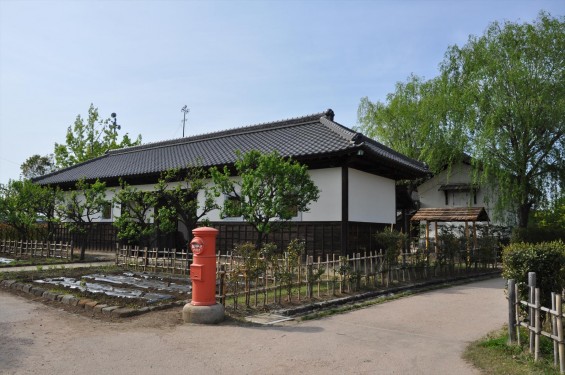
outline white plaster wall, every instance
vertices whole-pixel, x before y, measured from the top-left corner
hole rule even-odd
[[[482,186],[477,192],[477,199],[475,204],[472,192],[468,191],[450,191],[448,198],[448,205],[445,204],[445,195],[444,191],[439,191],[440,186],[444,184],[465,183],[472,183],[472,167],[464,163],[460,163],[452,168],[451,171],[444,170],[438,174],[417,187],[421,208],[443,208],[466,207],[484,207],[493,225],[515,225],[515,220],[514,215],[510,212],[503,213],[501,218],[494,211],[494,205],[497,198],[495,192],[489,191],[488,187]]]
[[[395,181],[384,177],[374,175],[354,169],[349,169],[349,220],[358,222],[395,223],[396,219],[396,208]]]
[[[323,169],[309,170],[309,173],[313,181],[320,191],[318,201],[310,203],[310,211],[302,213],[302,221],[341,221],[341,207],[342,203],[341,186],[341,168],[337,168],[327,168]]]
[[[294,221],[337,221],[341,220],[341,168],[325,168],[327,169],[308,170],[311,178],[321,192],[317,202],[311,202],[309,211],[298,214]],[[222,219],[220,216],[220,210],[214,210],[206,215],[206,218],[211,221],[241,221],[241,218],[226,218]],[[199,206],[202,207],[204,200],[204,195],[201,191],[198,196],[199,202]],[[225,197],[222,195],[215,200],[221,206],[223,205]],[[237,181],[239,177],[232,178]],[[212,182],[207,185],[212,187]]]

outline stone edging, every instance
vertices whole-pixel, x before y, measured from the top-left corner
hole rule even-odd
[[[124,318],[139,315],[144,313],[166,309],[172,307],[185,305],[187,301],[177,301],[167,304],[155,306],[148,306],[137,309],[119,306],[114,306],[98,303],[97,301],[85,298],[78,298],[69,294],[59,294],[47,291],[44,289],[30,284],[18,282],[15,280],[4,280],[0,283],[0,287],[21,291],[25,293],[43,298],[50,301],[59,302],[63,304],[78,307],[98,315],[102,315],[115,318]]]

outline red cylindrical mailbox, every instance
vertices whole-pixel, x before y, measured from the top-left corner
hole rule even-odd
[[[194,255],[193,262],[190,267],[190,275],[192,283],[192,299],[191,304],[195,306],[208,306],[216,304],[216,238],[218,234],[218,230],[210,227],[195,228],[192,232],[194,237],[190,244],[191,249]]]

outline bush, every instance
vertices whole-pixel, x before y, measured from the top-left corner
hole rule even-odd
[[[524,243],[515,243],[508,246],[503,250],[503,277],[507,279],[513,279],[518,283],[527,283],[528,279],[528,272],[536,272],[537,287],[539,287],[542,295],[542,304],[545,306],[551,306],[550,301],[551,292],[561,292],[565,285],[565,244],[559,241],[534,244]],[[521,300],[527,300],[527,288],[521,288]]]
[[[387,228],[381,232],[376,233],[374,236],[378,247],[384,250],[387,263],[390,265],[396,264],[399,256],[402,250],[407,244],[408,238],[406,234],[399,232],[393,230],[389,228]]]
[[[556,241],[560,241],[565,242],[565,228],[559,227],[531,227],[527,228],[515,228],[512,233],[511,239],[511,243],[518,243],[522,242],[529,243],[536,243]]]

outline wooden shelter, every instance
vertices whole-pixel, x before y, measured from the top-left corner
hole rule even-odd
[[[473,227],[474,247],[477,248],[477,243],[476,222],[486,222],[490,221],[487,213],[484,207],[458,207],[456,208],[422,208],[417,211],[411,219],[411,221],[426,221],[426,248],[429,248],[429,224],[433,222],[435,225],[435,242],[437,247],[438,239],[438,222],[465,222],[465,234],[468,241],[469,237],[469,222],[471,222]]]

